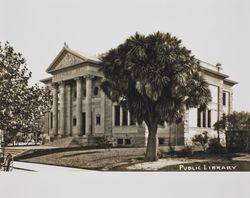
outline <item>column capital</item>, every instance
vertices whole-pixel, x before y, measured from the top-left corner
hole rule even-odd
[[[95,77],[94,75],[88,74],[89,75],[84,75],[84,78],[87,79],[91,79]]]
[[[74,80],[77,81],[78,80],[82,80],[83,77],[81,76],[77,76],[79,77],[75,77]]]
[[[57,88],[58,87],[58,83],[57,82],[53,82],[52,85],[53,88]]]
[[[59,86],[65,85],[67,83],[65,81],[61,81],[57,83]]]

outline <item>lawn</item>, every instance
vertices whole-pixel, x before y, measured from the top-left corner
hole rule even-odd
[[[110,150],[110,151],[102,149],[91,149],[81,148],[64,148],[40,150],[31,150],[16,158],[16,160],[20,161],[54,165],[72,167],[95,170],[125,171],[143,171],[147,170],[152,171],[158,170],[159,171],[250,171],[250,161],[243,161],[231,160],[234,158],[240,156],[235,154],[223,154],[221,155],[209,154],[202,152],[195,152],[194,155],[187,157],[178,155],[178,151],[175,155],[170,155],[167,153],[157,162],[144,162],[143,159],[145,151],[145,148],[115,148]]]
[[[132,164],[143,159],[145,148],[117,148],[109,150],[101,149],[96,149],[74,148],[63,148],[61,149],[35,150],[30,150],[29,152],[15,158],[15,159],[19,161],[40,163],[45,164],[73,167],[88,169],[101,170],[109,170],[122,165],[128,164]]]

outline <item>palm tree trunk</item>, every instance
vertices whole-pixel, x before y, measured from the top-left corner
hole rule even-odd
[[[151,124],[151,126],[148,126],[149,132],[148,141],[146,151],[145,161],[157,161],[158,159],[157,153],[158,149],[157,131],[157,124]]]

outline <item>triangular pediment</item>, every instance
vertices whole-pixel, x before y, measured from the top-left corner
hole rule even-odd
[[[82,63],[86,60],[84,60],[68,52],[66,52],[57,62],[54,66],[54,69],[52,70],[55,70],[69,67],[70,66]]]
[[[47,69],[46,71],[49,73],[69,67],[82,63],[87,62],[97,63],[98,61],[98,59],[97,58],[89,57],[85,53],[84,55],[72,50],[66,45],[65,45]]]

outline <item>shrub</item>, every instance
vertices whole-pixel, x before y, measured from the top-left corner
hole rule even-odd
[[[208,147],[207,151],[210,153],[216,154],[220,154],[224,152],[225,152],[225,148],[222,146],[218,140],[218,138],[211,138],[209,141]]]
[[[100,137],[96,138],[96,144],[99,146],[109,150],[113,147],[113,141],[114,143],[113,136],[103,136],[105,137]]]
[[[208,142],[208,132],[204,131],[206,132],[201,133],[203,134],[195,135],[192,139],[192,141],[194,144],[202,147],[203,151],[207,151],[206,150]]]
[[[188,157],[192,156],[194,152],[193,149],[193,147],[191,146],[185,145],[187,146],[183,146],[185,147],[181,150],[181,156]]]
[[[163,149],[159,149],[157,153],[157,155],[159,159],[164,157],[165,151]]]
[[[226,145],[228,152],[232,153],[239,152],[246,152],[249,148],[248,149],[249,145],[248,142],[249,132],[247,131],[227,131],[226,136],[226,141],[227,145]]]
[[[170,144],[169,147],[168,153],[172,156],[175,154],[175,147],[171,146]]]

